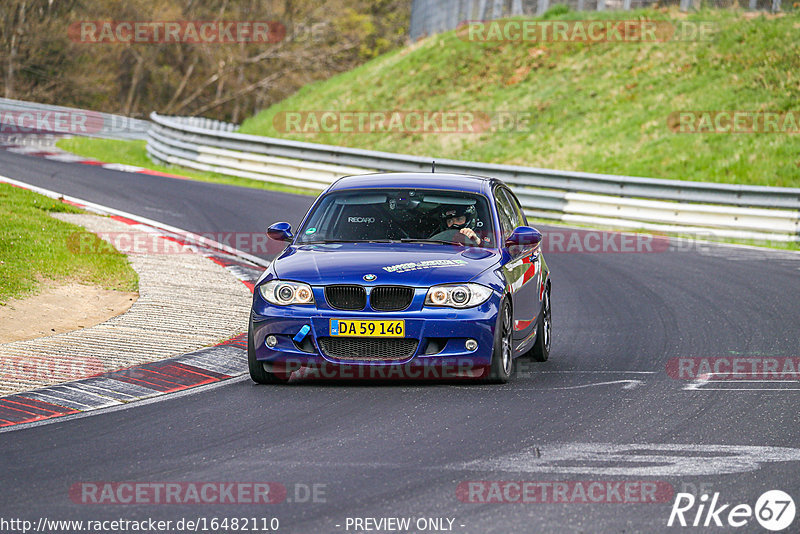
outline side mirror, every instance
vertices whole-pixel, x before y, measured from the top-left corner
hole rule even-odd
[[[542,239],[542,234],[534,228],[526,226],[520,226],[515,229],[505,242],[505,247],[520,246],[528,247],[531,246],[538,246]]]
[[[291,232],[291,225],[286,222],[279,222],[270,226],[267,230],[267,234],[270,239],[278,241],[290,241],[293,239],[293,235]]]

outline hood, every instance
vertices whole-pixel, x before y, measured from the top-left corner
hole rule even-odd
[[[437,284],[466,282],[500,261],[500,254],[496,250],[434,244],[343,243],[339,244],[329,244],[290,246],[273,262],[272,266],[278,278],[301,281],[314,285],[323,285],[339,283],[380,285],[391,284],[424,287]],[[375,275],[375,280],[365,280],[364,275]]]

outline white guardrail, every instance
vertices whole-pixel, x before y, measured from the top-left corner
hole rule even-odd
[[[495,176],[510,185],[519,198],[528,216],[553,221],[662,232],[685,233],[729,238],[783,241],[800,241],[800,188],[783,188],[656,179],[572,172],[454,160],[436,159],[436,172]],[[234,133],[235,125],[207,119],[161,116],[153,112],[147,138],[147,153],[156,161],[200,170],[317,190],[322,190],[341,176],[388,171],[431,172],[431,158],[316,144]]]

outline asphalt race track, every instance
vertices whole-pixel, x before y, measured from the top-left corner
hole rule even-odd
[[[680,380],[666,370],[672,358],[771,358],[800,357],[800,255],[703,245],[654,253],[548,253],[553,282],[554,338],[550,362],[524,362],[514,380],[500,387],[459,383],[373,382],[322,383],[313,381],[281,387],[256,386],[245,378],[121,410],[0,433],[0,512],[4,518],[92,519],[279,518],[281,532],[353,532],[353,518],[451,518],[453,533],[705,531],[709,529],[666,527],[677,492],[719,494],[719,503],[753,505],[765,490],[784,490],[800,505],[800,382],[793,380]],[[297,224],[312,198],[115,171],[0,152],[0,175],[126,211],[195,232],[262,232],[269,223],[284,220]],[[82,504],[70,499],[69,488],[80,482],[277,482],[287,487],[287,499],[275,504]],[[655,502],[635,502],[635,491],[611,502],[474,502],[457,490],[469,481],[569,482],[571,488],[596,481],[623,482],[628,489],[646,481],[671,490]],[[728,532],[766,532],[752,516],[742,528],[725,527]],[[307,498],[306,488],[317,485],[317,498]],[[698,505],[685,513],[687,522],[694,521]],[[718,517],[725,523],[730,507]],[[797,532],[798,518],[788,531]]]

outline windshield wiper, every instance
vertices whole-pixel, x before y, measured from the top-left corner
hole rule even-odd
[[[405,243],[423,243],[444,244],[449,245],[458,244],[451,241],[441,240],[435,239],[413,238],[403,238],[399,241]]]
[[[320,244],[343,243],[351,243],[360,242],[355,240],[350,240],[333,239],[329,240],[304,241],[297,243],[303,245],[312,244]]]
[[[350,240],[332,239],[330,240],[325,240],[307,241],[299,243],[303,245],[310,244],[320,244],[343,243],[398,243],[401,241],[389,239],[380,239],[358,240]]]

